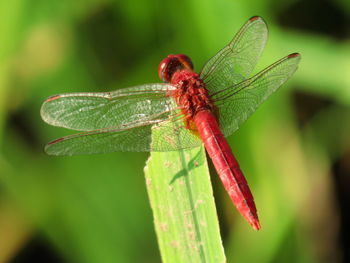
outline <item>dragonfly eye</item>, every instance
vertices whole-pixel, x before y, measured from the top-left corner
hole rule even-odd
[[[188,56],[181,54],[177,54],[179,55],[170,55],[161,61],[158,68],[158,73],[159,77],[162,81],[169,82],[170,82],[173,75],[176,71],[186,69],[192,71],[193,69],[193,65],[191,60]]]

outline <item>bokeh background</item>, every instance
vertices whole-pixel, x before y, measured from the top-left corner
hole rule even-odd
[[[157,82],[157,67],[160,60],[169,53],[184,53],[192,57],[196,70],[227,43],[250,16],[261,15],[269,25],[270,35],[266,50],[258,65],[257,71],[289,53],[301,52],[302,59],[299,69],[291,80],[265,103],[229,140],[252,187],[262,224],[261,232],[252,231],[233,207],[212,169],[212,178],[224,246],[229,262],[350,262],[349,249],[350,127],[350,2],[346,0],[269,0],[261,1],[227,0],[129,1],[95,0],[57,1],[1,0],[0,5],[0,262],[90,262],[161,262],[159,254],[143,174],[147,153],[119,153],[91,156],[51,158],[43,153],[44,143],[72,132],[48,126],[41,120],[39,112],[42,101],[52,94],[80,91],[107,91],[149,82]]]

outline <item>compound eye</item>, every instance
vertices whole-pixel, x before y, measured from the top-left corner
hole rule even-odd
[[[182,67],[190,70],[193,70],[193,64],[191,59],[186,55],[182,54],[177,54],[179,55],[175,55],[175,56],[179,61],[181,63]]]
[[[171,78],[172,75],[170,71],[170,67],[172,63],[172,58],[166,57],[168,58],[163,59],[160,63],[158,67],[158,74],[160,79],[165,82],[170,82]]]
[[[174,73],[179,70],[187,69],[191,71],[193,70],[193,65],[191,60],[188,56],[181,54],[177,54],[179,55],[170,55],[166,58],[161,61],[158,68],[158,73],[159,77],[162,81],[169,82],[170,82]]]

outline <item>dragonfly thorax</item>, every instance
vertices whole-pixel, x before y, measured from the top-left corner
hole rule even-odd
[[[185,69],[180,71],[175,72],[171,80],[171,84],[175,86],[176,88],[172,95],[186,117],[187,123],[187,127],[193,126],[189,124],[193,119],[196,114],[201,111],[206,110],[212,111],[214,106],[203,81],[198,74],[190,70]]]

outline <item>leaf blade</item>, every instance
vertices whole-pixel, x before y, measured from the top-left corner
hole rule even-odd
[[[148,193],[153,213],[156,232],[163,262],[226,262],[225,256],[220,235],[219,227],[204,148],[202,147],[189,150],[184,150],[173,152],[152,152],[145,168],[145,174]]]

